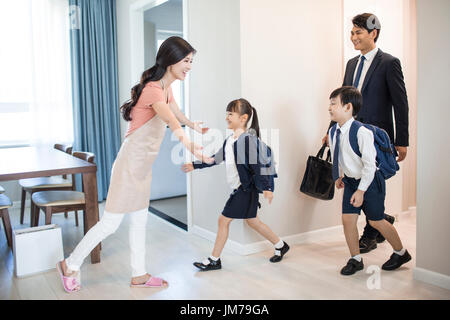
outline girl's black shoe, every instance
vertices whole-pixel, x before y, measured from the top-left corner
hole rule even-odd
[[[206,265],[201,262],[195,262],[192,264],[201,270],[201,271],[205,271],[216,270],[221,269],[221,262],[220,258],[216,261],[215,261],[208,257],[208,259],[210,263]]]
[[[275,255],[270,258],[270,262],[274,262],[273,263],[281,261],[283,257],[288,251],[290,247],[289,247],[287,243],[283,241],[284,244],[282,248],[281,249],[277,249],[275,250],[280,250],[281,254],[279,255]]]
[[[364,266],[362,259],[361,258],[361,262],[359,262],[355,259],[354,258],[350,258],[347,263],[347,265],[342,268],[340,273],[343,275],[351,275],[360,270],[363,270]]]

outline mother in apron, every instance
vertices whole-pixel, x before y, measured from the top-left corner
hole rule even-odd
[[[80,290],[80,268],[87,255],[103,240],[116,231],[127,213],[130,217],[129,242],[132,274],[131,287],[165,287],[169,284],[163,279],[152,276],[146,272],[145,259],[145,238],[152,174],[152,165],[159,152],[160,145],[165,134],[166,124],[170,128],[184,146],[200,160],[212,163],[212,158],[203,157],[199,146],[190,141],[179,123],[181,123],[203,134],[209,129],[200,127],[201,122],[194,123],[185,117],[174,100],[170,84],[177,79],[183,81],[191,68],[193,55],[197,52],[190,44],[180,37],[170,37],[162,43],[157,55],[155,65],[142,73],[140,83],[134,86],[131,91],[131,99],[121,107],[122,114],[125,120],[129,122],[128,131],[113,165],[110,183],[104,212],[102,217],[96,225],[90,229],[69,257],[57,264],[63,286],[68,293]]]

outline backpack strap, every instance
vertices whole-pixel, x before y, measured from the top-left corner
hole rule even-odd
[[[360,127],[364,126],[361,122],[354,120],[356,121],[353,121],[349,131],[349,141],[353,151],[360,157],[362,156],[362,155],[359,148],[357,136],[358,131]]]
[[[337,127],[337,122],[336,124],[332,126],[330,132],[331,141],[333,144],[333,140]]]

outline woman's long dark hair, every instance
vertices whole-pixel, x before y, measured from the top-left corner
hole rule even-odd
[[[132,109],[138,101],[143,89],[148,82],[160,80],[164,75],[168,67],[179,62],[191,53],[195,54],[196,50],[186,41],[182,37],[173,36],[165,40],[161,45],[157,53],[155,65],[143,72],[139,83],[131,89],[131,99],[124,103],[120,108],[123,118],[127,121],[131,120],[130,114]]]
[[[249,131],[255,130],[254,131],[259,139],[260,135],[260,131],[257,113],[255,108],[251,106],[251,105],[246,99],[240,98],[241,99],[234,100],[229,103],[226,110],[228,112],[237,112],[241,115],[247,114],[248,115],[248,119],[246,125],[252,116],[252,120],[251,125]]]

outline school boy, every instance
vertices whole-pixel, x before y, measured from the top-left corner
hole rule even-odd
[[[329,112],[331,120],[336,122],[334,130],[331,128],[328,135],[329,143],[333,157],[333,178],[338,189],[344,188],[344,193],[342,207],[342,221],[346,240],[351,256],[347,263],[341,270],[341,275],[351,275],[364,268],[363,261],[360,255],[357,224],[359,213],[363,210],[370,224],[382,234],[392,246],[394,251],[389,260],[383,264],[382,270],[395,270],[405,263],[411,260],[411,256],[403,246],[395,227],[384,219],[384,206],[386,191],[384,178],[376,165],[376,151],[373,134],[370,130],[362,126],[357,130],[357,140],[361,157],[354,152],[349,142],[349,132],[355,117],[362,107],[362,95],[356,88],[349,86],[344,86],[333,91],[330,96]]]

